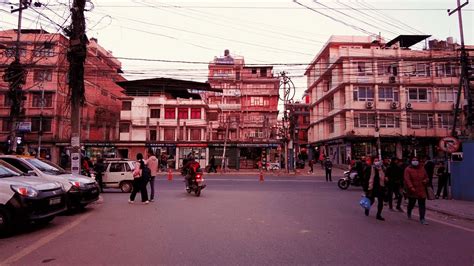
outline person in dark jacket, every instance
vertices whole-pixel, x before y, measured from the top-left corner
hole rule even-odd
[[[313,170],[314,160],[312,159],[310,160],[309,160],[308,164],[310,168],[309,172],[307,173],[313,173],[314,168]]]
[[[443,163],[440,163],[440,164],[437,171],[438,181],[438,186],[436,195],[435,196],[437,200],[440,196],[442,190],[443,191],[443,195],[442,198],[445,199],[447,198],[448,194],[447,188],[448,182],[449,173],[447,173],[446,168],[445,168]]]
[[[434,171],[435,165],[433,161],[430,160],[430,157],[427,156],[425,159],[425,161],[424,168],[427,174],[429,181],[428,185],[432,188],[433,188],[432,179],[433,181]]]
[[[211,158],[211,160],[210,158],[208,173],[210,173],[212,171],[216,173],[217,173],[215,160],[215,156],[213,154]]]
[[[425,219],[427,191],[426,190],[429,181],[428,176],[424,168],[420,166],[419,162],[417,157],[413,157],[411,161],[411,165],[405,169],[404,176],[404,183],[407,190],[407,196],[409,200],[407,211],[407,215],[410,220],[411,218],[411,214],[414,207],[418,200],[419,213],[420,219],[421,224],[426,225],[428,224]]]
[[[98,158],[97,162],[94,166],[95,178],[97,182],[99,185],[101,193],[103,192],[103,174],[105,171],[106,166],[105,166],[103,158]]]
[[[326,182],[332,182],[332,169],[333,165],[329,157],[327,157],[324,163],[326,178]]]
[[[402,166],[402,162],[400,162],[398,158],[392,158],[390,164],[387,168],[385,175],[387,176],[388,180],[388,200],[390,210],[393,210],[393,196],[395,195],[396,201],[397,199],[397,204],[396,209],[401,212],[404,212],[401,208],[402,199],[402,195],[401,191],[403,182],[403,174],[404,174]]]
[[[377,198],[378,203],[377,206],[377,212],[376,219],[383,221],[385,220],[381,215],[383,208],[383,204],[385,195],[385,191],[386,178],[382,168],[382,162],[375,158],[373,161],[373,165],[368,183],[368,187],[366,195],[370,200],[372,206]],[[365,209],[365,215],[368,216],[369,214],[369,209]]]

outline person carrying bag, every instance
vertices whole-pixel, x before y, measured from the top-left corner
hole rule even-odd
[[[135,162],[135,166],[133,172],[133,178],[134,176],[133,184],[133,188],[130,196],[129,203],[133,204],[137,193],[138,193],[139,190],[141,193],[141,197],[142,203],[147,204],[149,203],[146,187],[150,173],[150,169],[146,166],[144,161],[143,160],[143,156],[140,152],[137,155],[137,161]]]

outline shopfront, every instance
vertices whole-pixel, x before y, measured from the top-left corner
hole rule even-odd
[[[191,154],[195,160],[201,165],[201,168],[205,168],[208,164],[208,151],[207,144],[177,144],[178,160],[178,168],[182,168],[183,166],[183,161],[189,157]]]
[[[167,157],[167,165],[169,168],[176,169],[177,148],[177,144],[173,143],[146,143],[147,149],[151,149],[157,158],[160,159],[163,157]]]

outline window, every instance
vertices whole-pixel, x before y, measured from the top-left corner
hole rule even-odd
[[[218,113],[214,112],[210,113],[208,113],[207,118],[208,121],[218,121]]]
[[[42,121],[42,132],[51,132],[52,119],[50,118],[43,118]],[[41,118],[37,117],[39,118],[32,118],[31,121],[32,125],[31,126],[31,130],[32,132],[36,132],[40,131],[40,124]]]
[[[165,108],[165,119],[175,119],[176,117],[176,115],[175,108]]]
[[[12,101],[7,92],[6,94],[5,92],[4,97],[4,106],[7,107],[11,106],[12,105]]]
[[[131,101],[123,101],[122,104],[122,110],[126,111],[130,111],[132,106],[132,105]]]
[[[372,72],[371,62],[353,62],[353,63],[355,67],[357,76],[363,76],[370,75],[374,74]]]
[[[108,96],[108,92],[104,90],[101,90],[101,95],[104,96]]]
[[[444,62],[446,63],[441,63],[436,66],[436,76],[439,77],[453,77],[457,76],[457,67],[455,64],[448,62]]]
[[[130,127],[129,123],[120,123],[119,126],[119,132],[122,133],[129,133],[130,129]]]
[[[389,101],[398,102],[399,100],[399,93],[397,89],[396,88],[386,87],[379,87],[378,92],[379,101]]]
[[[408,101],[411,102],[432,102],[431,89],[425,88],[408,88]]]
[[[263,101],[263,97],[251,97],[250,101],[251,99],[251,101],[250,105],[253,106],[263,106],[264,102]]]
[[[343,107],[346,103],[346,93],[345,89],[341,89],[343,90],[340,90],[340,96],[341,104]]]
[[[190,131],[191,137],[190,135],[190,140],[201,140],[201,129],[191,129]]]
[[[372,101],[374,100],[374,96],[373,89],[372,87],[356,87],[354,90],[353,95],[354,101]]]
[[[456,90],[452,88],[437,88],[438,97],[438,101],[441,102],[453,102],[456,100],[457,96],[457,90]]]
[[[29,171],[33,170],[32,168],[25,163],[19,160],[20,159],[12,158],[2,158],[2,160],[13,166],[23,172],[26,173]]]
[[[328,111],[332,111],[334,108],[334,96],[331,96],[328,101]]]
[[[48,81],[52,81],[52,70],[36,69],[38,70],[34,70],[33,75],[33,80],[36,82]]]
[[[357,127],[364,128],[375,127],[375,114],[371,113],[360,113],[354,116],[354,126]]]
[[[16,53],[16,47],[10,47],[6,49],[5,50],[5,56],[8,57],[15,57]],[[26,57],[26,48],[24,47],[20,47],[19,53],[20,57]]]
[[[453,114],[449,113],[439,113],[438,116],[438,120],[437,127],[442,128],[452,128],[453,124],[453,120],[454,118]]]
[[[328,123],[328,129],[329,133],[334,133],[335,129],[334,122],[334,118],[330,118],[332,119],[329,119],[327,123]]]
[[[157,139],[157,131],[155,130],[150,130],[150,140],[152,141],[156,141]]]
[[[125,171],[124,166],[124,164],[122,163],[111,163],[109,170],[109,172],[123,172]]]
[[[191,119],[201,119],[201,108],[191,108]]]
[[[164,140],[168,140],[173,141],[175,140],[175,129],[173,128],[165,128],[164,131]]]
[[[266,77],[267,75],[267,69],[265,68],[260,68],[260,76],[262,77]]]
[[[341,124],[342,130],[346,130],[347,129],[346,120],[346,115],[347,114],[343,113],[340,115],[341,119]]]
[[[41,107],[43,102],[43,107],[52,107],[52,105],[53,93],[44,93],[44,98],[42,101],[42,97],[41,93],[34,92],[36,93],[32,93],[33,98],[32,101],[32,107]]]
[[[417,128],[433,128],[433,114],[419,113],[412,113],[409,118],[409,127],[412,128],[416,129]]]
[[[34,56],[37,57],[53,57],[54,55],[54,45],[50,43],[44,43],[43,45],[37,46],[35,47]]]
[[[257,74],[257,69],[256,68],[252,68],[251,71],[252,74]]]
[[[11,120],[10,122],[9,118],[3,118],[2,121],[2,131],[5,132],[9,132],[11,129]]]
[[[188,119],[189,115],[188,117],[188,108],[179,108],[178,111],[178,115],[179,119]]]
[[[430,64],[428,63],[423,63],[407,62],[408,65],[407,66],[408,69],[407,74],[411,76],[425,77],[430,76],[431,76],[430,72],[431,72]]]
[[[159,109],[150,109],[150,118],[160,118],[160,114],[161,110]]]
[[[382,128],[398,128],[401,126],[399,125],[400,121],[399,116],[391,113],[383,113],[379,114],[379,127]]]
[[[377,71],[379,76],[397,76],[398,72],[398,68],[397,63],[393,62],[380,62],[380,60],[377,64]]]

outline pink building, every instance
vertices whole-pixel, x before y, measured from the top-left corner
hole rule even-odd
[[[369,155],[377,156],[377,138],[381,139],[381,152],[384,157],[407,157],[415,154],[419,156],[427,155],[434,157],[443,155],[437,148],[439,138],[450,135],[453,123],[453,104],[455,104],[460,71],[459,54],[451,38],[443,42],[430,42],[430,47],[423,50],[410,49],[411,46],[424,40],[429,36],[402,35],[387,43],[383,40],[362,36],[332,36],[308,66],[306,72],[308,88],[307,92],[310,96],[310,113],[309,142],[330,157],[337,164],[347,163],[349,159]],[[458,126],[463,125],[462,114]]]
[[[67,77],[68,68],[67,53],[69,42],[67,38],[60,34],[53,34],[40,30],[22,30],[21,39],[20,62],[25,65],[28,72],[26,82],[22,89],[27,99],[23,102],[23,111],[19,120],[26,125],[30,124],[31,128],[18,134],[23,138],[23,148],[33,154],[37,152],[39,135],[42,134],[42,155],[58,163],[61,152],[67,152],[71,138],[70,108],[68,94],[69,87]],[[125,80],[120,75],[121,64],[111,53],[100,46],[95,39],[91,39],[88,45],[88,51],[85,69],[85,92],[86,102],[82,110],[82,123],[81,139],[88,156],[93,156],[107,152],[104,144],[118,140],[118,126],[120,114],[120,105],[121,89],[115,82]],[[9,85],[2,80],[0,82],[0,142],[5,150],[11,126],[9,122],[10,108],[10,100],[7,95]],[[13,60],[15,53],[16,30],[1,31],[0,69],[2,76],[4,71]],[[39,124],[41,115],[43,131],[39,133]]]

